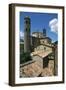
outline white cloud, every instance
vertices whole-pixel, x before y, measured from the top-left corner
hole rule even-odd
[[[20,38],[23,39],[24,38],[24,34],[21,30],[20,32]]]
[[[58,20],[59,19],[55,18],[53,19],[49,22],[49,26],[51,29],[51,31],[57,33],[58,31]]]

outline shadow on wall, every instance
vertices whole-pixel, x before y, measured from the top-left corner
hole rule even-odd
[[[43,68],[48,67],[48,63],[49,63],[48,57],[44,57],[46,58],[43,58]]]

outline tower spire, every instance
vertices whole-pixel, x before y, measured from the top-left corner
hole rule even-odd
[[[46,29],[44,27],[43,32],[43,36],[46,37]]]

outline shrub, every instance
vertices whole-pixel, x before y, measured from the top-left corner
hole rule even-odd
[[[28,53],[21,53],[20,56],[20,64],[22,64],[33,59],[31,58],[30,53],[26,52]]]

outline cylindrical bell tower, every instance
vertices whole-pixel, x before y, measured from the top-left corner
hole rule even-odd
[[[30,19],[27,15],[24,19],[24,52],[30,52],[30,48],[31,46],[30,43],[31,45],[30,40],[30,30],[31,24],[30,23]]]

